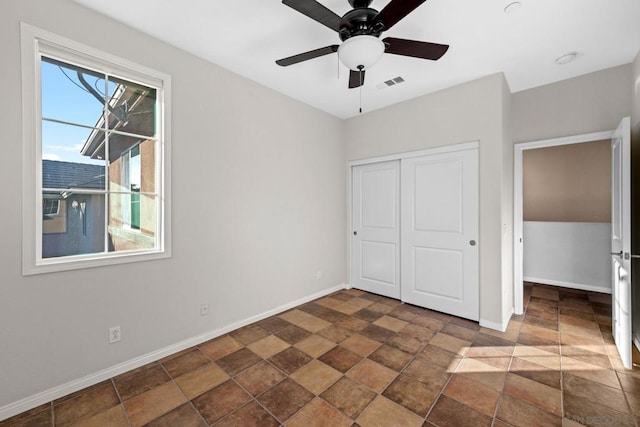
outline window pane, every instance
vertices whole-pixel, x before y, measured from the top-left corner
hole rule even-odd
[[[52,160],[77,163],[84,163],[100,165],[104,165],[103,154],[87,144],[92,140],[96,144],[102,144],[104,140],[104,132],[75,126],[46,121],[43,121],[41,126],[42,134],[42,158],[46,160]]]
[[[43,180],[43,190],[58,189],[54,192],[57,197],[67,197],[72,194],[77,193],[79,189],[85,190],[90,189],[94,190],[104,188],[104,167],[95,165],[59,162],[58,161],[42,160]]]
[[[110,162],[109,165],[109,191],[155,193],[155,153],[156,141],[152,140],[142,140],[138,138],[116,134],[110,134],[109,141]]]
[[[43,191],[43,213],[45,206],[55,200],[59,205],[58,214],[44,214],[42,221],[42,258],[49,258],[74,255],[101,253],[105,250],[105,196],[101,194],[70,194],[64,199],[58,194]]]
[[[112,194],[110,199],[109,214],[109,251],[117,251],[151,249],[156,248],[156,229],[157,197],[135,193]]]
[[[109,129],[152,137],[156,135],[156,90],[152,88],[117,78],[109,77],[109,86],[114,88],[113,92],[109,101]]]
[[[83,68],[67,64],[43,57],[41,63],[42,89],[42,117],[55,119],[83,125],[94,126],[99,123],[103,115],[105,100],[105,76]]]

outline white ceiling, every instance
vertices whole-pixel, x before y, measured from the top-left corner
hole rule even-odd
[[[504,72],[512,93],[591,72],[631,62],[640,49],[640,0],[521,0],[523,6],[514,13],[504,13],[505,0],[428,0],[383,35],[451,45],[448,51],[438,62],[387,54],[369,71],[361,94],[359,89],[347,89],[348,70],[338,63],[337,54],[332,54],[287,67],[276,66],[275,60],[317,48],[339,43],[338,34],[275,0],[74,0],[106,15],[266,86],[341,118],[357,116],[361,96],[363,113],[498,72]],[[319,0],[324,5],[341,16],[351,8],[347,0]],[[572,51],[578,52],[577,59],[569,64],[556,65],[555,58]],[[399,75],[406,81],[399,85],[379,89],[377,85]],[[389,0],[374,0],[371,7],[380,11]]]

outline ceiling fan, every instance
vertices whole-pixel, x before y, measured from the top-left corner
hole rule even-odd
[[[275,63],[281,66],[287,66],[329,54],[338,52],[340,61],[350,70],[349,89],[363,86],[365,71],[377,62],[383,53],[433,60],[437,60],[443,56],[449,47],[448,45],[389,37],[380,40],[381,33],[388,30],[427,0],[391,0],[380,12],[368,7],[373,0],[349,0],[350,5],[354,8],[341,17],[314,0],[282,0],[282,3],[337,32],[342,42],[340,45],[331,45],[278,60]]]

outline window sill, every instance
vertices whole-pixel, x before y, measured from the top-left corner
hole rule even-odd
[[[76,270],[88,268],[101,267],[131,263],[164,259],[170,258],[171,254],[169,250],[159,250],[130,251],[112,252],[107,254],[67,256],[62,259],[50,258],[46,259],[42,259],[31,265],[23,265],[23,276]]]

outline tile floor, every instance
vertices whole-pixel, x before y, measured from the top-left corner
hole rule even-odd
[[[623,370],[610,335],[611,313],[610,296],[539,285],[525,285],[525,315],[513,317],[505,333],[482,328],[476,323],[356,290],[344,290],[251,325],[1,422],[0,426],[86,426],[319,426],[518,426],[637,425],[640,408],[640,372]]]

